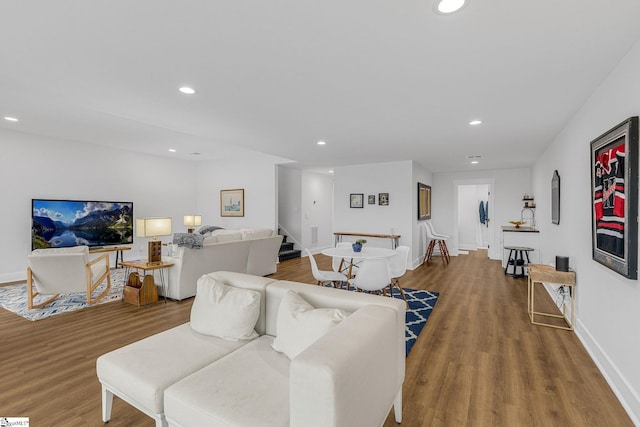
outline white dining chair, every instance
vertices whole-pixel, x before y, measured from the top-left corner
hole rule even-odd
[[[408,304],[406,296],[399,280],[406,272],[410,248],[407,246],[398,246],[396,249],[396,253],[393,257],[389,259],[389,270],[391,279],[389,285],[390,294],[393,296],[393,289],[394,287],[398,289],[404,301]]]
[[[342,283],[346,283],[348,279],[347,276],[339,272],[319,270],[318,266],[313,256],[309,250],[305,248],[302,255],[308,256],[311,266],[312,274],[318,285],[323,286],[330,283],[334,285],[334,287],[342,287]]]
[[[357,276],[350,280],[350,284],[354,286],[356,290],[379,294],[380,293],[386,296],[386,289],[391,280],[389,268],[389,263],[387,259],[365,259],[360,265]]]

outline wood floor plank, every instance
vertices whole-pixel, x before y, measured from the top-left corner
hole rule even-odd
[[[438,258],[406,274],[401,280],[404,287],[441,292],[436,307],[407,359],[402,426],[632,426],[631,421],[576,336],[572,332],[531,325],[526,312],[526,280],[505,275],[498,261],[487,260],[486,251],[472,251],[467,255],[452,257],[449,265],[444,267]],[[101,426],[100,386],[95,373],[95,360],[101,354],[188,321],[192,300],[139,308],[120,302],[109,303],[31,323],[5,310],[0,310],[0,376],[0,416],[26,416],[36,426]],[[116,397],[109,426],[154,426],[154,421]],[[314,283],[307,258],[281,262],[273,278]],[[535,294],[542,310],[553,308],[552,301],[541,291]],[[317,260],[321,269],[330,270],[330,258],[318,255]],[[392,413],[383,426],[396,426]]]

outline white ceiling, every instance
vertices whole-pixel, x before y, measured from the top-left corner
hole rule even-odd
[[[433,0],[109,0],[59,0],[7,1],[0,2],[0,116],[19,116],[18,124],[0,120],[2,128],[184,159],[211,159],[257,151],[293,160],[303,167],[322,167],[412,159],[433,171],[530,166],[640,36],[640,0],[473,0],[458,14],[444,17],[433,12]],[[192,85],[199,93],[190,97],[176,92],[180,85]],[[480,165],[471,166],[465,156],[483,154]],[[473,128],[467,122],[478,117],[485,123]],[[320,138],[328,142],[323,148],[315,144]]]

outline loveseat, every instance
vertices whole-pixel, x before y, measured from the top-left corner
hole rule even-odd
[[[216,230],[204,236],[194,235],[199,238],[199,244],[192,247],[176,246],[171,255],[162,257],[164,261],[175,264],[168,269],[168,281],[166,293],[166,297],[177,300],[181,300],[192,297],[196,294],[196,280],[204,274],[221,270],[238,272],[261,276],[265,276],[276,272],[278,259],[278,253],[283,237],[277,234],[276,230],[266,228],[254,229]],[[160,293],[164,295],[164,289],[159,289]]]
[[[300,427],[381,426],[393,405],[396,422],[402,419],[402,388],[405,372],[405,303],[397,299],[231,272],[215,272],[198,279],[198,292],[193,304],[190,322],[131,344],[97,358],[97,374],[102,386],[103,422],[110,421],[113,394],[155,419],[157,426],[291,426]],[[236,297],[236,293],[254,295],[251,299]],[[256,313],[253,319],[246,313]]]

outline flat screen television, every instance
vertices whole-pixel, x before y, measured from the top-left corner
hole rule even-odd
[[[64,200],[32,199],[32,249],[68,247],[82,245],[87,245],[91,247],[127,244],[133,244],[133,202]]]

